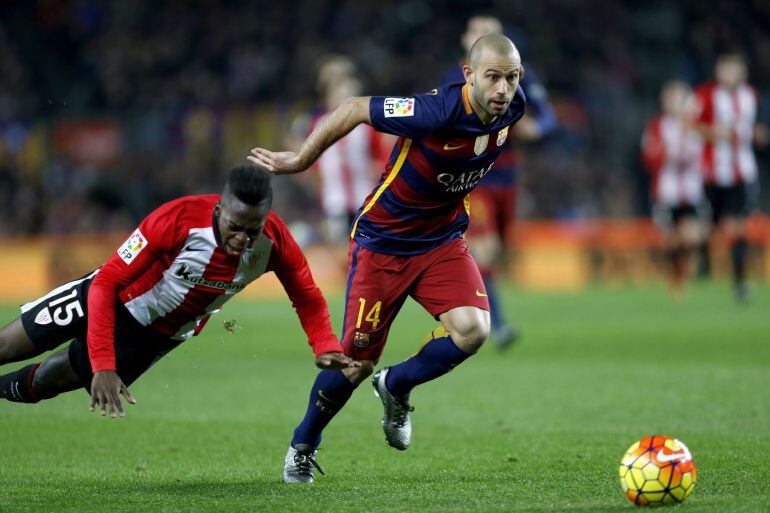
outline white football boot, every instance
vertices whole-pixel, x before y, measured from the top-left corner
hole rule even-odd
[[[285,458],[283,476],[284,483],[305,483],[309,484],[314,482],[314,468],[318,470],[323,476],[324,473],[316,461],[317,450],[311,450],[309,446],[304,444],[299,444],[297,448],[290,445]]]
[[[389,371],[387,366],[376,373],[372,379],[372,383],[376,395],[381,399],[384,409],[384,415],[382,419],[382,424],[386,439],[389,445],[399,450],[405,450],[410,446],[412,430],[409,413],[414,410],[408,403],[409,398],[409,394],[399,398],[396,397],[389,392],[385,384],[386,377]]]

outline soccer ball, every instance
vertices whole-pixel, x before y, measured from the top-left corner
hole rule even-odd
[[[696,468],[690,452],[682,442],[667,436],[656,435],[643,438],[632,445],[623,456],[619,469],[620,483],[628,499],[636,505],[651,506],[669,505],[683,502],[693,490],[696,479]]]

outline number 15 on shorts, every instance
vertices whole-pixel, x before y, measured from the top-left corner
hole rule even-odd
[[[366,309],[367,300],[364,298],[359,298],[359,302],[360,304],[356,324],[356,329],[360,329],[363,321],[371,323],[372,330],[376,330],[378,325],[380,322],[380,314],[382,303],[382,301],[375,301],[374,304],[364,318],[364,314]]]

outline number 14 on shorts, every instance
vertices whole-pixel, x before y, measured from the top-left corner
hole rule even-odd
[[[380,314],[382,303],[382,301],[375,301],[374,304],[364,318],[364,313],[366,309],[366,304],[367,302],[365,298],[359,298],[359,309],[356,324],[356,329],[360,329],[363,321],[370,322],[373,330],[376,330],[378,325],[380,322]]]

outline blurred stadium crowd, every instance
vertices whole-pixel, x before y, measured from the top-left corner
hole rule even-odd
[[[750,62],[750,82],[758,88],[761,100],[759,120],[769,120],[770,74],[770,3],[761,0],[700,2],[566,1],[402,1],[302,0],[279,2],[213,1],[8,0],[0,8],[0,235],[127,230],[159,203],[183,194],[218,191],[226,168],[255,145],[280,148],[292,118],[316,103],[315,76],[319,60],[330,51],[351,56],[361,71],[365,94],[405,94],[433,89],[446,69],[458,63],[462,52],[459,41],[467,17],[481,12],[497,15],[522,52],[525,64],[535,69],[548,88],[561,124],[560,133],[526,152],[519,214],[529,218],[635,217],[647,213],[646,179],[639,165],[639,140],[646,120],[657,108],[660,84],[675,76],[693,84],[711,78],[714,57],[726,47],[743,49]],[[277,207],[288,220],[311,217],[318,206],[308,180],[277,180]],[[766,169],[767,153],[760,155],[760,169]]]

